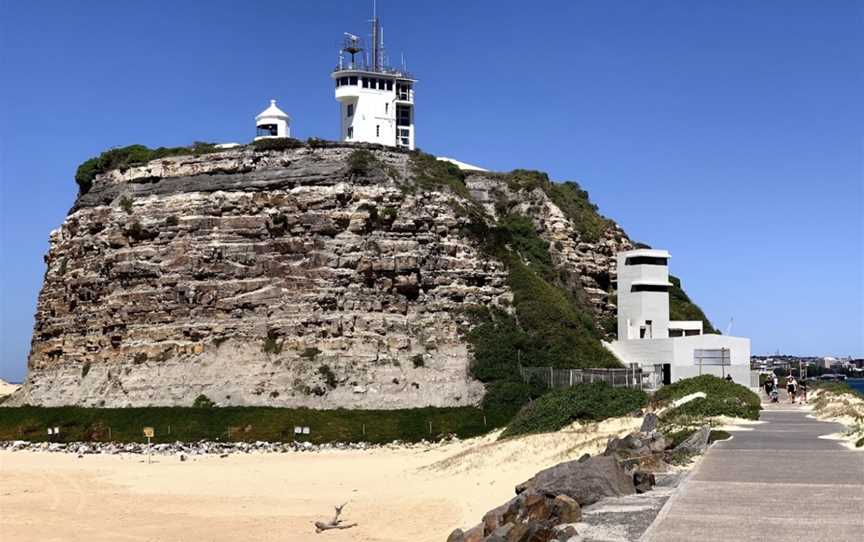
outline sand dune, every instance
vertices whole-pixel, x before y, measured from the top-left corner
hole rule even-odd
[[[575,425],[559,432],[495,442],[496,434],[439,446],[263,455],[207,457],[181,463],[177,457],[158,457],[149,465],[138,456],[84,456],[27,452],[0,452],[0,531],[10,540],[69,541],[120,540],[147,541],[329,540],[336,541],[443,541],[454,527],[474,525],[484,512],[513,496],[513,487],[544,467],[588,453],[599,453],[611,436],[621,436],[639,427],[640,418],[627,418],[586,425]],[[347,502],[342,518],[360,525],[354,529],[315,534],[312,521],[330,518],[333,505]]]

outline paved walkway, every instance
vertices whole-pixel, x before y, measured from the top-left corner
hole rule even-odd
[[[647,540],[659,542],[732,541],[864,541],[864,452],[849,451],[837,441],[817,438],[844,430],[842,425],[818,421],[807,417],[807,411],[789,403],[764,405],[760,419],[766,423],[753,426],[753,431],[735,431],[733,439],[714,444],[667,505],[657,522],[647,534]]]

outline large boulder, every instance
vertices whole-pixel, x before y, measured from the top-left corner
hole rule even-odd
[[[680,444],[674,448],[674,452],[681,453],[681,452],[691,454],[701,454],[707,449],[710,435],[710,426],[704,425],[686,439]]]
[[[654,412],[650,412],[645,415],[642,424],[640,428],[640,432],[645,433],[650,433],[656,430],[659,420],[658,416]]]
[[[629,495],[636,492],[632,479],[613,456],[596,456],[582,462],[577,460],[562,463],[539,472],[532,478],[516,487],[517,494],[532,490],[552,498],[562,494],[575,500],[581,506],[592,504],[606,497]]]

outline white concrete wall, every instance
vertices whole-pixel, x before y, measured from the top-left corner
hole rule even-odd
[[[694,360],[694,350],[699,349],[713,349],[726,348],[730,350],[731,367],[724,367],[703,365],[701,374],[713,374],[720,376],[731,374],[736,382],[749,387],[750,361],[750,339],[746,338],[710,334],[696,336],[672,338],[614,341],[605,346],[624,363],[638,363],[644,366],[649,366],[667,364],[671,364],[671,376],[673,381],[700,375],[700,367]]]
[[[397,146],[396,119],[397,105],[401,103],[411,107],[410,143],[408,148],[414,149],[414,121],[413,88],[411,92],[411,103],[397,101],[396,86],[398,79],[384,75],[359,72],[339,72],[338,76],[334,74],[334,78],[344,77],[349,73],[358,78],[358,85],[344,85],[336,87],[335,96],[340,103],[340,137],[342,141],[375,143],[390,146]],[[393,80],[393,89],[363,88],[362,77]],[[353,115],[347,114],[349,104],[354,106]],[[350,127],[353,131],[352,136],[348,137]]]
[[[620,252],[617,257],[617,274],[618,340],[638,339],[640,335],[640,328],[647,320],[651,320],[650,338],[657,339],[668,337],[669,313],[669,299],[668,292],[631,292],[632,284],[639,281],[663,284],[668,283],[668,265],[625,265],[627,257],[645,256],[669,258],[668,252],[648,249]]]

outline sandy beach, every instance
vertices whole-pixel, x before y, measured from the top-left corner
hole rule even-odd
[[[192,457],[184,463],[174,456],[157,457],[148,465],[145,457],[130,455],[77,455],[40,452],[1,452],[0,457],[0,528],[3,540],[30,541],[236,541],[240,540],[443,541],[455,527],[476,525],[483,513],[513,496],[513,487],[542,469],[558,462],[601,451],[611,436],[621,436],[638,428],[641,418],[610,419],[599,424],[575,425],[559,432],[495,442],[496,434],[444,445],[303,453]],[[333,506],[347,501],[342,518],[360,524],[353,529],[315,534],[312,522],[332,518]]]

